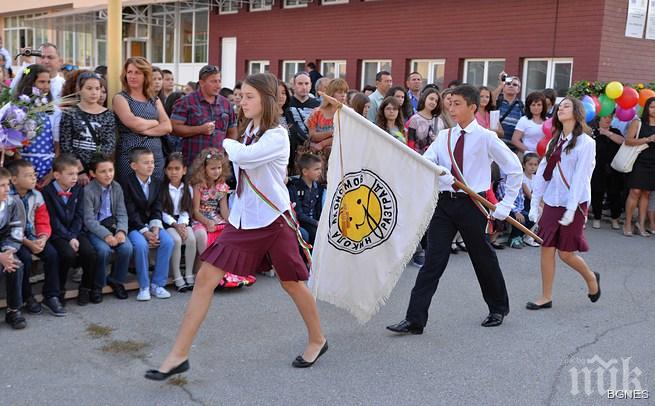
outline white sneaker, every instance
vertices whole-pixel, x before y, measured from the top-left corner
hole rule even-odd
[[[596,219],[592,220],[592,228],[596,229],[600,229],[601,227],[601,221]]]
[[[533,237],[526,235],[524,235],[523,240],[524,244],[525,244],[532,247],[538,247],[541,245],[535,241]]]
[[[151,298],[150,292],[148,288],[141,288],[137,296],[137,301],[149,301]]]
[[[153,295],[157,298],[162,299],[170,298],[171,294],[163,287],[154,285],[151,285],[150,292]]]

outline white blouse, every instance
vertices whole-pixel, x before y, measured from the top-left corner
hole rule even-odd
[[[260,191],[282,212],[290,210],[290,199],[288,191],[284,182],[290,153],[290,144],[287,130],[280,126],[266,131],[256,143],[246,146],[245,141],[251,134],[255,134],[259,129],[252,129],[252,122],[245,131],[244,144],[228,138],[223,141],[223,146],[234,166],[235,177],[240,184],[240,170],[246,170],[253,184]],[[266,227],[275,221],[281,213],[273,209],[258,196],[248,185],[244,182],[240,196],[235,193],[228,221],[236,228],[247,229],[254,229]]]
[[[169,193],[173,204],[173,213],[171,214],[164,212],[162,214],[162,218],[164,223],[168,225],[178,224],[189,225],[190,221],[190,217],[188,212],[184,211],[180,212],[180,204],[183,194],[185,185],[182,181],[179,188],[177,188],[169,183],[168,188]],[[193,197],[193,190],[189,187],[190,192]],[[177,222],[173,216],[178,216]]]
[[[566,147],[572,139],[572,133],[567,136],[562,148],[560,166],[564,177],[570,186],[570,188],[566,186],[559,168],[556,166],[553,171],[553,175],[551,181],[545,181],[543,174],[548,161],[544,157],[540,163],[537,172],[533,177],[533,192],[531,205],[538,204],[542,200],[546,204],[552,207],[564,207],[568,210],[575,210],[580,203],[589,202],[591,198],[591,188],[590,184],[595,162],[595,141],[588,135],[584,133],[577,138],[576,145],[570,152],[566,152]]]

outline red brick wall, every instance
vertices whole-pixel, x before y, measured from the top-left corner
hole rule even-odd
[[[600,54],[598,80],[615,80],[633,83],[655,81],[655,40],[650,40],[624,37],[627,15],[627,6],[625,0],[605,0],[605,14],[603,22],[602,38]]]
[[[247,60],[270,60],[272,73],[281,75],[281,61],[293,59],[311,61],[338,59],[347,61],[347,80],[352,87],[360,88],[362,59],[391,59],[394,82],[403,84],[411,59],[445,59],[445,81],[462,78],[464,58],[505,58],[507,72],[522,75],[522,58],[539,57],[570,57],[574,59],[573,80],[605,78],[609,75],[639,76],[647,70],[646,53],[639,74],[620,63],[610,66],[608,61],[615,49],[625,45],[623,40],[614,38],[617,32],[623,35],[627,5],[621,0],[549,0],[529,1],[509,0],[489,1],[469,0],[447,1],[425,0],[389,0],[369,1],[351,0],[349,4],[324,6],[315,0],[306,8],[286,9],[281,8],[282,0],[276,0],[272,11],[248,12],[246,6],[234,15],[212,14],[210,21],[210,61],[220,64],[220,38],[237,36],[237,78],[246,76]],[[611,27],[602,26],[604,12],[615,14],[604,18]],[[603,62],[599,69],[599,55]],[[601,53],[601,36],[603,40],[603,49]],[[624,56],[632,51],[624,50]]]

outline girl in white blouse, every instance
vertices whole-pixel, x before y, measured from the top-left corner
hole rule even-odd
[[[584,110],[580,101],[571,97],[566,97],[559,105],[553,117],[554,136],[548,147],[546,156],[541,162],[533,181],[533,191],[529,218],[533,221],[539,221],[539,235],[543,240],[541,251],[542,295],[534,302],[528,302],[526,306],[530,311],[552,307],[552,290],[555,271],[555,253],[558,252],[560,259],[580,274],[588,285],[588,298],[594,303],[600,296],[599,274],[592,271],[584,260],[575,251],[585,252],[589,248],[584,235],[584,230],[591,193],[590,183],[595,163],[595,142],[589,135],[590,131],[585,122]]]
[[[206,315],[212,299],[214,290],[227,271],[244,276],[256,272],[267,258],[271,258],[282,287],[293,300],[305,323],[308,334],[308,343],[303,353],[292,362],[292,366],[302,368],[312,366],[328,348],[327,341],[322,332],[316,303],[305,283],[309,274],[298,250],[298,230],[292,228],[290,197],[285,185],[286,169],[290,153],[289,138],[286,130],[278,124],[279,108],[277,101],[278,81],[272,74],[264,73],[249,76],[243,83],[239,122],[244,124],[246,128],[240,128],[242,136],[240,141],[224,139],[223,146],[234,165],[234,172],[238,182],[227,225],[219,237],[200,257],[202,264],[196,278],[196,283],[174,346],[158,370],[147,370],[146,379],[163,380],[189,369],[188,357],[193,340]]]

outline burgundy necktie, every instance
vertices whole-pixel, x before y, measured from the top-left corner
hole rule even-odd
[[[557,164],[561,159],[561,154],[563,145],[566,140],[567,139],[563,139],[559,141],[559,142],[556,148],[551,155],[547,162],[546,168],[543,173],[544,180],[549,181],[551,180],[553,175],[554,169]]]
[[[60,196],[66,197],[70,197],[72,196],[72,192],[66,191],[59,191],[58,194]]]
[[[455,163],[453,163],[451,163],[451,172],[454,177],[460,182],[464,183],[463,178],[463,167],[464,145],[464,140],[466,132],[463,130],[461,130],[459,139],[457,141],[455,147],[454,152]],[[453,185],[453,189],[456,191],[460,189],[457,186]],[[459,169],[459,173],[456,169],[457,166]],[[460,177],[460,171],[462,175]]]
[[[239,168],[239,176],[236,193],[238,197],[239,196],[241,195],[243,188],[243,183],[245,180],[243,174],[243,169]],[[246,136],[245,145],[247,146],[251,145],[255,138],[254,134],[251,134]]]

